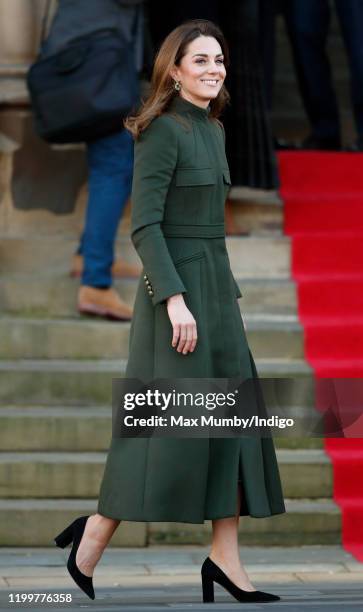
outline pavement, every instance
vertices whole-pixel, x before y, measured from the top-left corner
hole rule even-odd
[[[76,586],[68,574],[65,566],[69,551],[55,548],[0,548],[0,610],[21,610],[27,607],[34,610],[61,609],[72,610],[91,609],[98,612],[112,610],[140,612],[199,610],[207,611],[232,610],[242,606],[244,610],[263,610],[268,604],[251,604],[239,603],[220,587],[215,585],[215,604],[203,604],[201,597],[200,567],[210,548],[199,546],[153,546],[149,548],[110,548],[106,550],[94,573],[95,600],[91,601]],[[274,609],[292,612],[328,610],[332,612],[344,610],[363,610],[363,565],[339,546],[303,546],[299,547],[240,547],[241,558],[255,588],[278,594],[282,600],[273,603]],[[68,594],[68,601],[63,603],[55,602],[55,594]],[[38,601],[34,601],[36,593],[44,594],[44,602]],[[29,603],[29,594],[33,594],[33,602]]]

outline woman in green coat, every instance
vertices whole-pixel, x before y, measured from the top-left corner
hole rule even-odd
[[[248,345],[237,299],[242,297],[231,271],[225,240],[224,205],[230,182],[222,124],[217,118],[229,98],[223,84],[228,60],[226,44],[220,30],[210,21],[194,20],[181,25],[166,38],[155,61],[150,95],[137,115],[126,122],[136,141],[132,198],[131,238],[143,264],[143,272],[138,285],[131,328],[126,376],[148,382],[158,378],[257,378],[256,368]],[[92,578],[94,567],[120,521],[168,521],[196,523],[212,520],[213,536],[211,552],[202,566],[203,601],[213,601],[213,582],[219,582],[240,601],[272,601],[280,598],[254,589],[239,558],[238,541],[238,520],[241,515],[264,517],[285,512],[279,472],[272,438],[246,437],[238,438],[113,438],[108,455],[96,514],[78,519],[55,539],[60,546],[73,542],[68,568],[75,581],[90,597],[94,597]]]

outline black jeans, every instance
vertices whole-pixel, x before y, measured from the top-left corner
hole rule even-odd
[[[338,106],[333,84],[330,65],[326,50],[326,44],[329,28],[331,14],[329,0],[284,0],[283,7],[289,34],[291,40],[298,78],[302,96],[307,113],[312,126],[313,136],[319,139],[331,139],[340,140],[340,124]],[[363,0],[334,0],[342,34],[348,57],[351,76],[351,95],[358,136],[363,141],[363,39],[362,35],[363,23]]]

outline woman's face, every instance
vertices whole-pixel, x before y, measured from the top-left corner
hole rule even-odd
[[[221,47],[217,40],[213,37],[205,36],[199,36],[188,45],[186,54],[183,57],[179,66],[175,66],[171,74],[174,79],[180,82],[181,87],[180,96],[199,106],[207,107],[211,99],[216,98],[222,86],[226,76],[226,70],[224,64],[224,59]]]

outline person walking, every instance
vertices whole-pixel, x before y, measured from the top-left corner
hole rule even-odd
[[[330,64],[326,51],[326,47],[331,17],[331,4],[329,0],[283,0],[283,9],[291,42],[299,85],[304,104],[311,126],[311,133],[302,143],[302,148],[307,149],[337,150],[341,149],[341,126],[337,99],[333,84]],[[335,7],[348,57],[351,74],[351,94],[357,132],[357,140],[351,147],[352,151],[363,151],[363,49],[361,40],[363,17],[363,4],[361,0],[334,0]]]
[[[223,31],[230,48],[231,64],[227,77],[226,85],[231,94],[231,102],[223,109],[223,119],[226,135],[226,144],[232,182],[231,186],[271,190],[279,189],[278,169],[266,98],[266,81],[262,66],[261,37],[266,34],[268,20],[273,21],[272,11],[269,0],[231,0],[227,3],[220,0],[186,0],[168,12],[162,11],[162,0],[150,0],[150,30],[155,44],[158,45],[168,32],[185,20],[199,18],[208,19],[219,24]],[[245,236],[251,232],[235,221],[236,204],[227,194],[225,208],[226,235]]]
[[[78,294],[78,309],[80,313],[115,320],[123,321],[132,319],[132,308],[123,300],[112,285],[114,277],[124,277],[139,278],[141,267],[115,258],[114,247],[118,227],[131,191],[133,163],[133,142],[130,133],[124,129],[120,118],[120,130],[87,142],[88,186],[89,193],[84,228],[77,251],[74,255],[71,268],[71,276],[82,278]],[[143,0],[64,0],[60,0],[48,35],[41,49],[41,58],[49,56],[70,44],[78,38],[104,30],[115,30],[128,41],[134,42],[135,56],[135,70],[141,72],[143,65],[143,44],[144,30]]]
[[[126,378],[148,381],[160,378],[196,378],[241,377],[258,382],[256,366],[248,344],[238,301],[242,296],[231,270],[225,239],[224,204],[231,181],[225,152],[224,129],[218,118],[229,96],[224,84],[228,62],[228,49],[222,33],[214,23],[206,20],[192,20],[177,27],[165,39],[155,60],[149,96],[136,116],[127,118],[126,127],[136,139],[132,199],[131,238],[143,263],[143,274],[138,286],[131,328]],[[273,439],[254,436],[227,438],[124,438],[114,436],[111,441],[100,490],[97,513],[77,519],[54,539],[61,548],[73,542],[67,568],[75,581],[91,598],[95,598],[92,575],[95,567],[120,521],[158,521],[198,523],[211,519],[213,528],[211,551],[201,567],[203,602],[214,601],[213,584],[220,583],[240,602],[265,602],[278,600],[280,596],[255,590],[239,558],[238,525],[240,515],[267,517],[286,512]]]

